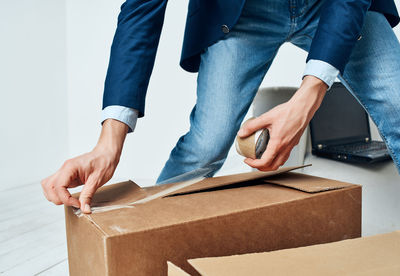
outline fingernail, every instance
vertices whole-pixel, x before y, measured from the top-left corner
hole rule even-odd
[[[74,204],[73,207],[79,209],[81,207],[77,204]]]
[[[239,136],[241,136],[245,134],[245,131],[242,129],[240,129],[238,133]]]
[[[89,205],[90,204],[85,204],[84,208],[84,212],[87,213],[91,213],[91,209]]]

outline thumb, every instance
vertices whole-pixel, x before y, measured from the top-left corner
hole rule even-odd
[[[258,130],[264,128],[268,123],[266,120],[266,118],[262,118],[261,116],[256,118],[251,118],[249,119],[243,124],[238,133],[238,136],[242,138],[249,136]]]
[[[91,174],[84,185],[79,197],[80,206],[83,213],[90,214],[91,212],[90,206],[92,198],[97,189],[97,179]]]

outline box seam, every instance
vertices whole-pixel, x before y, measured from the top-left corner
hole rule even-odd
[[[110,237],[110,235],[102,229],[102,227],[96,223],[94,219],[89,215],[85,214],[84,217],[98,229],[106,238]]]

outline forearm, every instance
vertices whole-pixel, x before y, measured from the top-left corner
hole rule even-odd
[[[94,150],[102,152],[108,152],[106,153],[113,157],[111,158],[114,162],[118,163],[122,150],[126,135],[127,135],[129,128],[127,125],[119,121],[112,119],[106,119],[103,124],[102,129],[99,140]]]
[[[299,106],[307,115],[308,120],[310,120],[316,111],[319,107],[325,95],[328,88],[327,84],[321,80],[313,76],[309,75],[305,76],[300,87],[295,94],[289,101]]]

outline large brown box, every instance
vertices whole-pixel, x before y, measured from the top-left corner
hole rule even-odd
[[[273,172],[256,172],[204,179],[199,182],[176,183],[157,187],[141,188],[131,181],[103,187],[93,198],[93,213],[89,215],[81,215],[71,207],[66,207],[66,224],[70,275],[167,275],[167,261],[170,261],[192,275],[199,275],[187,261],[189,259],[260,252],[324,243],[357,237],[361,236],[361,187],[357,185],[290,172],[290,167]]]
[[[375,276],[379,275],[392,276],[400,276],[400,230],[395,232],[373,236],[304,247],[280,250],[271,252],[256,253],[223,257],[204,258],[191,260],[188,261],[192,266],[204,276],[246,276],[250,275],[255,276],[261,275],[276,276],[288,275],[305,276],[321,275],[328,276],[352,276],[356,275],[361,276]],[[180,268],[169,262],[168,265],[168,276],[188,276]]]

